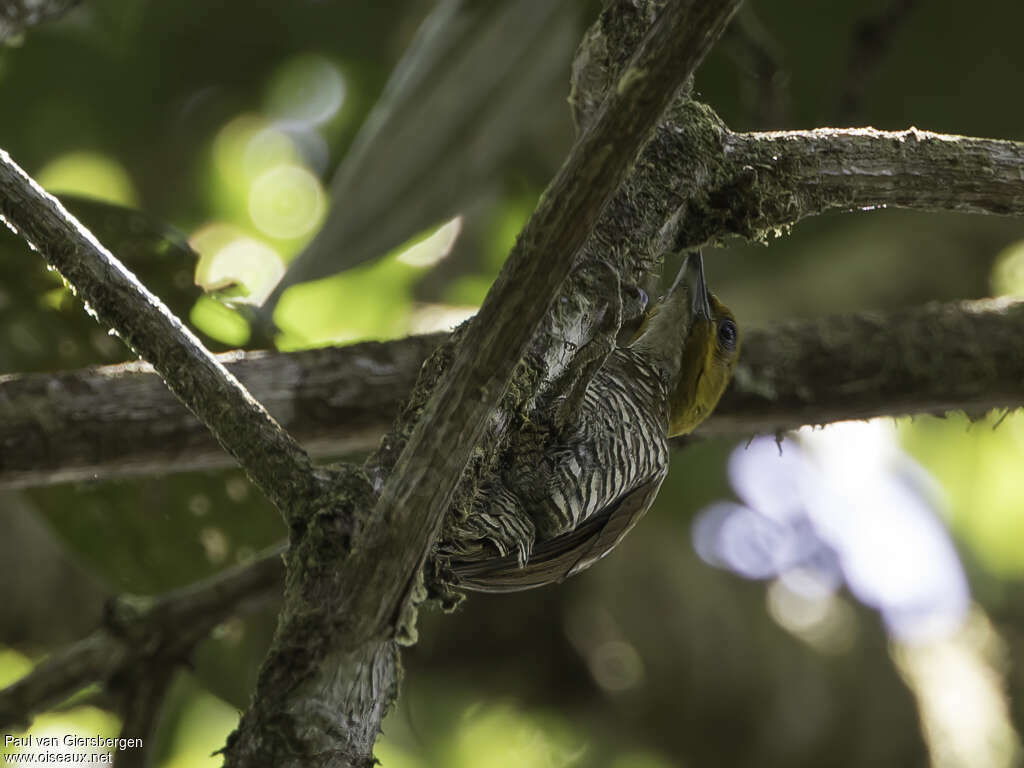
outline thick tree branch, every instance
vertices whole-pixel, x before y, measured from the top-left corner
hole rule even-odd
[[[1016,408],[1024,405],[1024,351],[1020,330],[1024,325],[1024,301],[995,299],[934,305],[888,313],[862,313],[788,323],[747,335],[733,383],[701,434],[746,434],[772,432],[845,420],[924,413],[940,414],[961,409],[974,417],[996,408]]]
[[[193,647],[214,627],[245,604],[274,593],[282,580],[281,547],[276,547],[252,563],[235,567],[213,577],[155,599],[127,596],[113,602],[102,627],[84,639],[39,664],[30,674],[0,691],[0,729],[13,730],[28,727],[33,715],[56,705],[77,691],[93,683],[103,683],[117,688],[144,679],[155,679],[187,658]]]
[[[261,763],[272,755],[276,764],[366,764],[396,681],[395,632],[409,631],[414,579],[469,457],[491,427],[501,394],[514,382],[514,402],[498,414],[503,419],[535,394],[544,376],[532,359],[514,375],[513,367],[542,329],[542,319],[605,201],[619,183],[654,118],[667,103],[640,97],[672,67],[689,74],[736,3],[699,3],[692,18],[660,41],[678,45],[684,54],[680,63],[661,52],[617,70],[608,104],[631,107],[620,114],[612,106],[587,117],[589,130],[527,229],[508,266],[434,392],[385,486],[375,515],[342,532],[328,502],[306,530],[298,531],[301,546],[290,563],[287,605],[275,645],[262,674],[256,703],[228,747],[229,764]],[[875,141],[891,141],[900,135],[865,132],[743,135],[732,133],[702,106],[680,101],[672,111],[677,124],[664,124],[639,160],[633,181],[617,198],[585,250],[587,264],[599,256],[622,266],[624,251],[654,256],[665,244],[695,244],[733,233],[759,238],[806,215],[826,210],[906,203],[915,207],[1013,213],[1020,209],[1020,145],[990,141],[1017,149],[995,169],[1004,175],[1016,168],[1017,181],[995,191],[952,173],[962,191],[935,197],[906,195],[900,184],[884,183],[885,171],[848,152],[847,174],[854,177],[853,193],[828,179],[839,174],[812,139],[824,136],[866,135]],[[798,399],[780,399],[786,350],[777,350],[762,370],[744,363],[736,382],[769,403],[783,403],[791,418],[805,418],[816,401],[797,386]],[[97,302],[122,270],[109,265],[86,296],[107,321],[118,302]],[[277,497],[269,477],[244,462],[277,502],[309,498],[314,488]],[[807,166],[779,164],[783,146],[803,142]],[[255,462],[268,445],[258,437],[235,447]],[[305,456],[296,453],[281,460],[296,465],[286,477],[309,478]],[[819,342],[826,356],[834,340],[828,328],[803,340],[809,347]],[[870,357],[862,360],[868,378],[860,393],[872,393],[879,374]],[[902,147],[950,139],[914,132],[903,136]],[[130,341],[173,379],[176,371],[134,338]],[[0,213],[17,226],[21,205],[3,200]],[[898,157],[905,184],[916,177],[914,158]],[[564,313],[569,325],[587,314],[584,300]],[[971,347],[941,361],[972,364]],[[57,253],[52,257],[65,274],[79,265]],[[29,240],[54,242],[38,235],[29,216]],[[962,162],[961,156],[930,154],[949,164]],[[901,360],[884,359],[883,371],[897,370]],[[212,411],[233,409],[214,396]],[[934,317],[923,329],[942,327],[942,317]],[[926,367],[917,365],[905,377],[910,381]],[[346,504],[371,500],[348,494]],[[867,322],[869,333],[880,334],[877,323]],[[676,179],[664,185],[666,168]],[[88,269],[76,277],[89,283]],[[484,455],[494,443],[484,440]]]
[[[952,304],[937,304],[890,314],[866,313],[787,323],[767,331],[752,331],[745,336],[742,360],[730,390],[700,435],[744,435],[755,431],[774,432],[809,424],[899,414],[965,410],[974,416],[990,409],[1024,405],[1024,357],[1019,330],[1024,324],[1024,301],[990,300]],[[129,613],[128,630],[112,631],[109,625],[45,663],[23,680],[0,692],[0,728],[26,723],[32,715],[90,683],[124,676],[148,660],[143,656],[147,648],[161,648],[162,659],[177,663],[214,626],[236,610],[239,602],[278,593],[284,571],[275,552],[252,563],[158,600],[149,608]],[[405,340],[388,345],[399,347],[411,342]],[[269,357],[285,362],[287,355]]]
[[[54,483],[122,476],[142,476],[233,465],[232,461],[206,429],[170,393],[149,365],[137,363],[61,373],[0,376],[0,487],[29,487]],[[218,358],[291,434],[295,435],[310,452],[319,457],[348,455],[372,450],[397,413],[397,405],[410,394],[422,361],[446,334],[405,338],[399,343],[369,343],[289,354],[227,353]]]
[[[1024,349],[1018,329],[1024,326],[1024,303],[992,300],[927,306],[888,314],[864,313],[793,322],[745,332],[740,369],[715,413],[700,429],[700,434],[743,436],[855,418],[962,410],[972,413],[1024,404]],[[0,487],[42,485],[63,480],[227,466],[230,462],[206,431],[144,366],[115,366],[56,375],[37,374],[0,378]],[[322,458],[372,450],[393,422],[430,350],[447,336],[438,334],[301,353],[238,355],[227,364],[283,424]],[[145,464],[130,464],[137,454],[145,457]]]
[[[458,481],[512,377],[514,368],[526,352],[605,204],[625,178],[633,159],[682,83],[691,74],[737,7],[737,2],[668,3],[567,160],[524,229],[508,263],[469,328],[451,366],[435,389],[391,476],[382,489],[375,516],[400,532],[380,555],[397,569],[409,572],[423,557],[447,510]],[[388,574],[388,583],[367,585],[375,603],[383,595],[383,604],[361,606],[370,620],[365,629],[369,635],[390,623],[407,588]]]
[[[97,320],[117,333],[134,352],[152,364],[170,389],[212,431],[226,450],[238,460],[255,484],[285,515],[304,511],[304,504],[318,490],[310,460],[302,449],[202,345],[200,341],[60,204],[0,150],[0,220],[21,236],[70,283]]]
[[[692,247],[733,233],[760,240],[818,212],[887,206],[1018,215],[1024,213],[1024,143],[946,136],[919,131],[885,132],[863,129],[741,134],[730,132],[706,109],[682,108],[659,130],[636,171],[642,182],[630,181],[624,197],[603,216],[595,239],[586,245],[588,256],[623,251],[632,237],[640,244],[656,236],[667,216],[671,221],[660,234]],[[110,369],[97,376],[79,373],[0,378],[0,480],[0,487],[15,487],[109,476],[141,474],[225,465],[225,458],[205,433],[164,394],[133,375]],[[287,358],[250,358],[237,369],[262,403],[319,456],[371,450],[395,411],[395,402],[411,389],[417,366],[432,339],[381,347],[358,345],[345,351],[315,352]],[[681,200],[665,178],[690,172],[695,146],[716,148],[719,161],[700,168],[699,181]],[[161,440],[152,440],[154,423],[161,423]],[[680,212],[672,219],[673,203]]]
[[[531,216],[503,270],[430,397],[395,466],[382,487],[373,514],[355,528],[349,556],[337,566],[323,567],[322,554],[331,535],[310,528],[290,560],[285,607],[274,645],[263,668],[253,704],[226,747],[227,765],[273,762],[278,765],[371,765],[373,744],[384,712],[394,695],[398,668],[394,641],[411,638],[419,574],[473,451],[494,449],[480,442],[506,390],[608,199],[624,180],[636,155],[680,87],[721,32],[740,0],[680,1],[667,4]],[[519,399],[526,403],[540,385],[521,369]],[[311,622],[319,643],[297,665],[295,644],[309,642]],[[304,611],[289,613],[288,604],[305,602]],[[322,606],[312,605],[312,595],[332,601]]]

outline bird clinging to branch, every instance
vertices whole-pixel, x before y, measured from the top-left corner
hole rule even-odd
[[[668,294],[650,311],[628,347],[615,347],[582,363],[600,366],[592,376],[580,376],[578,392],[571,391],[556,405],[555,426],[547,443],[534,451],[515,455],[481,488],[466,519],[455,522],[439,553],[448,560],[453,585],[469,590],[494,592],[515,591],[559,581],[583,570],[611,551],[650,507],[668,470],[668,438],[689,433],[713,411],[729,380],[739,354],[738,330],[732,313],[708,291],[701,254],[689,254]]]

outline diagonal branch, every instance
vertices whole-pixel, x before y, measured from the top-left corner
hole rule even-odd
[[[512,378],[514,368],[526,352],[606,203],[622,183],[637,153],[678,90],[724,28],[739,2],[669,3],[598,112],[590,129],[583,134],[522,232],[508,262],[468,330],[449,369],[435,389],[393,472],[381,491],[375,516],[396,531],[383,551],[375,553],[380,562],[405,570],[421,562],[441,523],[461,474]],[[378,604],[361,606],[373,623],[365,628],[371,633],[388,624],[407,588],[387,575],[388,583],[366,590]],[[388,571],[380,567],[370,577]]]
[[[95,319],[118,334],[134,352],[152,364],[170,389],[213,433],[225,449],[236,458],[262,492],[284,513],[291,513],[315,493],[316,486],[309,458],[301,448],[202,345],[200,341],[54,198],[33,181],[5,152],[0,149],[0,220],[20,236],[69,282]]]
[[[473,451],[488,455],[495,446],[479,444],[521,361],[608,200],[624,180],[637,154],[671,100],[724,28],[740,0],[676,1],[666,5],[530,218],[498,279],[458,347],[453,362],[433,390],[370,515],[355,524],[348,558],[326,565],[322,556],[335,538],[330,517],[313,520],[293,546],[285,604],[275,642],[263,668],[253,703],[225,748],[228,766],[273,761],[276,765],[369,765],[383,712],[394,697],[397,678],[396,640],[411,640],[421,568]],[[517,383],[518,406],[536,393],[539,384],[524,365]],[[307,643],[311,628],[319,643],[298,656],[298,643]],[[331,596],[321,605],[311,596]]]

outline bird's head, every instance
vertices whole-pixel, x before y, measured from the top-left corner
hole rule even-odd
[[[688,256],[669,292],[648,315],[631,346],[661,370],[668,381],[670,396],[670,412],[668,433],[670,437],[689,433],[713,411],[729,382],[739,354],[739,334],[734,315],[708,290],[700,252]]]

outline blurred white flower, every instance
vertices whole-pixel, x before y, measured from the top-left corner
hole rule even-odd
[[[900,450],[894,431],[886,421],[840,423],[820,430],[805,430],[782,446],[768,436],[735,449],[729,461],[729,478],[742,504],[722,500],[704,509],[695,520],[693,533],[696,550],[705,561],[751,579],[781,579],[789,589],[809,597],[828,597],[844,584],[857,599],[879,611],[889,632],[901,640],[919,641],[946,635],[963,624],[970,602],[969,589],[956,551],[935,510],[939,502],[934,483],[924,470]]]

